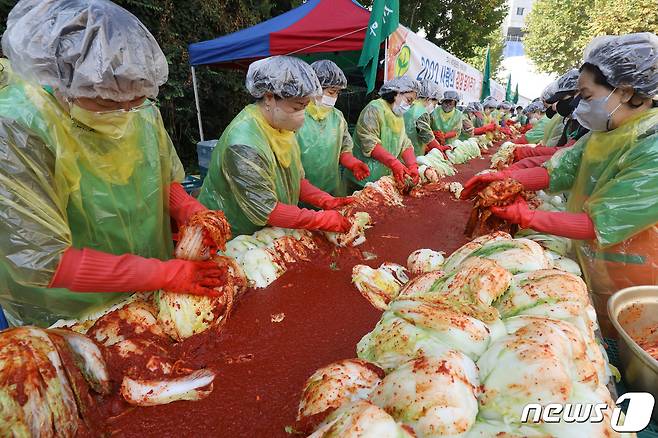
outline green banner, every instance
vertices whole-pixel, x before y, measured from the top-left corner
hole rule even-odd
[[[513,98],[512,94],[511,79],[511,72],[508,76],[506,91],[505,96],[505,100],[509,102],[511,102]]]
[[[490,50],[488,46],[487,48],[485,65],[484,69],[481,96],[480,100],[483,102],[485,98],[489,97],[491,93],[490,90],[490,68],[491,70],[490,61]]]
[[[397,29],[399,25],[399,0],[375,0],[372,9],[364,43],[358,65],[363,68],[364,73],[364,77],[368,87],[368,92],[374,91],[375,86],[379,56],[381,43],[385,41],[387,37]]]

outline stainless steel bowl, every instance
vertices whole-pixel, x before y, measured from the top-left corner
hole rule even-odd
[[[629,390],[641,392],[648,392],[652,394],[657,402],[654,406],[652,418],[658,420],[658,361],[652,357],[634,341],[633,336],[644,332],[648,327],[658,325],[658,286],[638,286],[620,290],[611,297],[608,302],[608,314],[612,323],[619,334],[620,340],[618,346],[623,378]],[[632,320],[620,322],[619,318],[623,311],[628,309],[632,306],[636,306]]]

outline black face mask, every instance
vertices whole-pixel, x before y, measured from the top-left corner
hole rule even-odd
[[[556,106],[557,108],[557,113],[564,117],[569,117],[575,109],[580,101],[580,96],[573,98],[571,98],[559,101]]]
[[[556,111],[551,107],[549,107],[546,111],[545,113],[548,118],[551,119],[556,113]]]

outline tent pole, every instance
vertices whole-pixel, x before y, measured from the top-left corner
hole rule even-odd
[[[192,76],[193,86],[195,101],[197,115],[199,131],[200,135],[200,141],[204,141],[204,135],[201,115],[199,98],[198,93],[198,89],[195,71],[195,67],[191,65],[191,70]]]

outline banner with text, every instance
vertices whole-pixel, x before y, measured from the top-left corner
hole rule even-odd
[[[428,79],[440,85],[445,89],[455,89],[461,93],[463,102],[479,101],[483,77],[480,71],[401,25],[389,36],[386,49],[385,80],[388,80],[405,75],[410,76],[417,80]],[[505,97],[505,88],[491,79],[491,95],[501,102]]]

